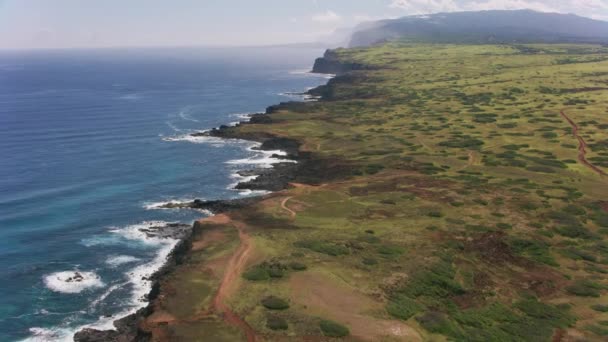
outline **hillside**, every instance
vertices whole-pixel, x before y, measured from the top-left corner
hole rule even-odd
[[[311,93],[323,96],[320,102],[288,103],[275,106],[249,124],[222,128],[221,135],[289,144],[300,165],[288,188],[256,200],[215,210],[223,213],[196,223],[193,235],[180,253],[174,268],[162,277],[140,332],[154,340],[273,341],[310,341],[338,337],[353,341],[602,341],[608,336],[608,201],[608,144],[607,135],[608,48],[590,45],[447,45],[391,44],[373,48],[336,50],[328,54],[337,63],[355,67]]]
[[[443,43],[468,43],[472,44],[485,43],[608,43],[608,22],[600,21],[569,14],[544,13],[527,10],[499,11],[488,11],[445,13],[417,16],[410,16],[392,20],[385,20],[365,25],[355,30],[350,43],[351,47],[367,46],[387,41],[401,40]]]

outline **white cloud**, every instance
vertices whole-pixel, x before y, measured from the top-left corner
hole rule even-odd
[[[334,23],[338,22],[342,20],[342,17],[336,13],[330,10],[325,11],[327,12],[320,13],[313,15],[312,19],[314,22],[325,23]]]
[[[410,14],[421,14],[441,12],[467,11],[484,10],[504,10],[527,9],[545,12],[574,13],[589,16],[602,16],[608,14],[608,0],[564,0],[560,1],[550,0],[427,0],[392,0],[389,7],[400,9]],[[604,13],[598,15],[598,11]]]
[[[393,0],[389,7],[402,9],[406,11],[410,14],[421,14],[441,12],[451,12],[461,10],[460,6],[456,2],[452,0]]]

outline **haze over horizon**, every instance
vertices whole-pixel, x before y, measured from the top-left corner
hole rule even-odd
[[[188,0],[166,1],[148,0],[88,2],[75,0],[0,0],[0,49],[67,48],[170,46],[191,46],[202,45],[225,46],[245,46],[316,42],[331,34],[337,29],[353,27],[361,22],[412,15],[445,12],[502,9],[530,9],[545,12],[571,13],[601,20],[608,20],[608,0],[566,0],[558,3],[548,0],[372,0],[365,1],[337,0],[322,1],[314,0],[298,0],[287,3],[277,0],[252,1],[234,0],[220,2]]]

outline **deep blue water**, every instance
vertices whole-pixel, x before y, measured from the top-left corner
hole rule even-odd
[[[316,49],[258,48],[234,49],[180,49],[89,50],[18,52],[0,52],[0,342],[32,338],[40,340],[70,339],[74,329],[85,324],[108,325],[119,313],[132,310],[145,284],[133,281],[159,264],[159,252],[171,248],[171,241],[142,240],[136,229],[150,221],[181,222],[189,223],[204,214],[194,211],[145,209],[152,203],[178,199],[235,197],[244,195],[228,188],[236,181],[229,176],[236,170],[253,166],[225,163],[237,159],[256,160],[260,155],[246,148],[248,143],[189,141],[181,138],[190,132],[214,127],[239,119],[235,114],[262,111],[266,106],[290,99],[280,93],[301,91],[325,82],[322,76],[303,73],[322,52]],[[56,279],[76,270],[84,274],[87,282],[65,283]]]

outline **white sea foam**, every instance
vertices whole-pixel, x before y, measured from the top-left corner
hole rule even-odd
[[[192,108],[190,107],[186,107],[179,111],[178,116],[184,120],[194,122],[199,122],[199,120],[195,119],[191,116],[192,110]]]
[[[195,200],[193,199],[181,199],[179,200],[173,200],[154,202],[149,202],[144,204],[144,208],[147,210],[171,210],[174,208],[168,208],[165,206],[170,205],[176,205],[189,203]]]
[[[74,333],[78,330],[74,329],[64,328],[46,328],[34,327],[29,329],[31,336],[21,341],[24,342],[72,342]]]
[[[131,94],[127,94],[120,97],[118,98],[122,100],[136,101],[142,98],[143,97],[139,94],[135,93]]]
[[[107,264],[113,267],[116,267],[120,265],[136,262],[142,260],[138,258],[133,256],[125,255],[114,255],[109,257],[108,257],[105,262]]]
[[[207,144],[216,147],[222,147],[231,142],[229,140],[216,137],[200,135],[195,136],[190,133],[181,135],[169,137],[163,137],[162,140],[169,142],[187,142],[199,144]],[[200,131],[202,132],[197,133],[204,133],[204,131]]]
[[[227,164],[238,165],[255,165],[261,168],[270,168],[274,164],[286,162],[289,163],[296,163],[296,160],[285,159],[273,157],[273,155],[284,156],[288,154],[284,151],[278,150],[260,150],[254,149],[261,145],[256,143],[249,147],[248,150],[257,153],[254,156],[246,158],[240,159],[230,160],[226,162]]]
[[[72,294],[81,292],[89,289],[102,287],[105,285],[99,276],[93,272],[67,271],[63,271],[46,275],[43,279],[46,286],[51,290],[56,292]]]
[[[122,282],[124,283],[116,284],[110,287],[100,296],[93,301],[91,302],[90,307],[93,308],[95,307],[102,302],[113,292],[118,289],[119,289],[128,284],[128,282]]]
[[[135,268],[128,273],[130,280],[133,284],[133,289],[131,298],[131,302],[135,309],[143,306],[146,301],[146,295],[150,292],[152,285],[152,280],[149,278],[165,264],[169,255],[178,242],[178,240],[172,239],[164,239],[162,244],[155,258],[151,261]]]
[[[272,193],[270,191],[262,190],[258,190],[242,189],[244,190],[239,190],[239,195],[244,196],[261,196]]]

